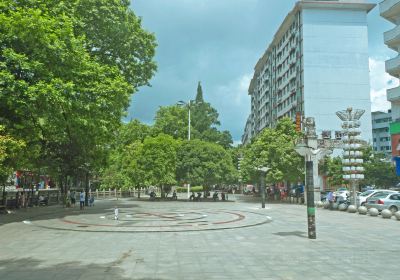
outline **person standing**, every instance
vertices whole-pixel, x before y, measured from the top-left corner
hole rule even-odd
[[[333,210],[334,196],[332,191],[329,191],[326,198],[329,203],[329,209],[332,210]]]
[[[72,207],[75,207],[76,200],[75,195],[75,191],[72,191],[70,194],[70,202]]]
[[[85,200],[85,194],[83,190],[81,190],[80,195],[80,210],[84,210]]]

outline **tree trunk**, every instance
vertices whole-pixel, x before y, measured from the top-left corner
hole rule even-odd
[[[88,202],[89,188],[89,172],[86,171],[85,174],[85,206],[88,206]]]
[[[5,207],[6,205],[6,189],[5,191],[6,187],[4,183],[2,193],[2,203]]]
[[[164,185],[161,185],[161,198],[164,199],[165,197],[164,189]]]

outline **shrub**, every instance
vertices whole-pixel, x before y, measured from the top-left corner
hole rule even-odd
[[[203,186],[194,186],[190,188],[190,191],[193,192],[202,192],[203,190]],[[187,188],[185,187],[177,187],[176,190],[178,193],[183,193],[187,192]]]

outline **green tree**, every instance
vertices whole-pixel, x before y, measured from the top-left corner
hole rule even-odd
[[[188,112],[186,108],[176,105],[171,106],[160,107],[158,111],[156,112],[155,121],[153,128],[153,135],[157,135],[161,133],[169,135],[176,139],[187,139],[188,135]],[[192,129],[191,133],[196,134],[197,132]]]
[[[200,104],[198,103],[202,103],[204,102],[202,89],[200,81],[198,83],[197,92],[195,100],[195,103]]]
[[[18,165],[18,162],[20,158],[19,154],[24,148],[26,144],[22,141],[16,139],[9,135],[5,133],[5,129],[4,126],[0,125],[0,183],[3,187],[2,195],[3,205],[5,202],[5,189],[7,181],[9,177],[13,172]]]
[[[127,189],[131,187],[141,187],[146,185],[145,178],[142,171],[136,162],[141,154],[143,140],[151,134],[151,127],[144,124],[137,120],[133,120],[128,123],[122,125],[116,133],[115,138],[111,144],[111,148],[108,154],[107,163],[103,165],[106,167],[101,171],[102,183],[102,188],[112,188],[116,187],[124,189]]]
[[[233,140],[231,135],[229,131],[219,131],[215,128],[213,127],[206,130],[201,134],[199,138],[204,141],[215,143],[220,145],[226,149],[231,148],[233,143]]]
[[[188,182],[194,185],[202,185],[206,187],[205,189],[215,184],[227,184],[237,182],[237,171],[233,163],[232,157],[224,148],[219,145],[195,139],[190,141],[184,141],[178,151],[177,172],[177,177],[180,182]]]
[[[199,82],[197,90],[196,99],[192,101],[184,107],[176,105],[164,107],[160,107],[156,114],[153,135],[157,135],[158,133],[162,133],[170,135],[176,139],[187,139],[188,131],[188,113],[189,107],[191,114],[191,139],[198,139],[219,144],[225,148],[231,148],[233,143],[232,137],[229,131],[220,131],[216,128],[221,124],[218,120],[218,113],[216,109],[212,107],[210,103],[204,102],[202,88],[200,82]]]
[[[127,0],[70,0],[73,4],[74,17],[76,18],[77,22],[75,31],[78,36],[85,36],[86,40],[86,49],[102,63],[112,66],[117,66],[127,82],[133,86],[133,91],[139,87],[147,84],[154,74],[157,68],[154,60],[156,44],[154,34],[148,32],[141,27],[141,18],[136,16],[129,6],[131,1]]]
[[[259,177],[259,173],[255,169],[262,167],[267,167],[271,168],[266,177],[266,181],[272,183],[287,181],[295,182],[302,177],[302,169],[305,161],[294,151],[295,142],[299,135],[295,130],[295,126],[291,120],[287,118],[283,118],[277,125],[276,128],[265,128],[255,140],[250,144],[244,147],[243,155],[243,159],[241,163],[241,170],[245,181],[252,182],[257,181]]]
[[[142,30],[139,20],[128,7],[128,1],[83,1],[73,0],[61,2],[57,1],[35,1],[31,0],[19,1],[5,0],[0,3],[0,81],[2,85],[0,93],[0,121],[5,124],[7,131],[16,137],[25,140],[29,150],[40,151],[29,155],[40,156],[31,160],[38,167],[49,167],[60,174],[60,181],[68,175],[91,169],[104,162],[105,147],[111,138],[129,104],[129,96],[141,85],[147,84],[156,69],[153,60],[155,44],[154,36]]]
[[[323,162],[320,167],[322,173],[323,173],[327,176],[327,180],[328,184],[332,187],[338,187],[342,186],[345,182],[343,179],[343,171],[342,158],[338,156],[333,158],[328,156],[326,157],[325,157]]]
[[[379,188],[383,188],[392,187],[396,185],[399,181],[397,174],[396,176],[395,167],[392,162],[388,161],[384,154],[376,152],[374,152],[371,146],[367,146],[362,150],[363,154],[365,174],[365,179],[359,183],[363,185],[375,186]]]
[[[165,190],[172,185],[176,183],[177,151],[179,147],[179,141],[177,141],[169,135],[161,134],[155,137],[149,137],[144,140],[140,156],[137,160],[137,164],[144,174],[144,179],[148,184],[161,187],[162,197],[165,197]]]
[[[143,145],[141,141],[136,141],[123,146],[123,149],[116,149],[111,151],[108,160],[107,168],[104,169],[102,173],[102,188],[111,188],[128,189],[132,187],[139,187],[146,186],[147,184],[145,175],[145,171],[139,166],[138,161],[142,153]]]
[[[19,158],[19,154],[25,146],[25,144],[22,140],[18,140],[9,135],[5,133],[5,129],[4,126],[0,125],[0,184],[4,185],[9,177],[13,172],[16,167],[17,167]]]
[[[149,126],[140,122],[141,121],[134,119],[136,120],[131,120],[130,122],[122,124],[117,133],[115,141],[116,146],[120,146],[123,148],[127,145],[131,144],[137,141],[143,142],[143,141],[146,137],[151,135],[151,133],[152,127]]]

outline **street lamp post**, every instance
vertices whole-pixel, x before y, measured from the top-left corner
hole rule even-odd
[[[265,177],[268,172],[271,168],[267,167],[260,167],[255,170],[260,171],[260,190],[262,201],[262,208],[265,208],[265,203],[266,199],[265,194]]]
[[[192,140],[191,139],[191,113],[190,109],[192,100],[187,101],[189,102],[179,101],[177,104],[180,106],[187,106],[188,108],[188,141]],[[187,192],[188,200],[190,197],[190,183],[188,182],[187,184],[188,188],[187,187]]]
[[[313,171],[313,162],[311,158],[313,149],[304,142],[301,142],[296,145],[295,149],[297,153],[304,157],[305,157],[306,177],[306,190],[305,190],[307,205],[307,210],[308,232],[308,239],[316,239],[316,235],[315,212],[314,194]]]
[[[319,161],[325,156],[331,153],[331,151],[324,147],[318,147],[318,142],[315,125],[315,120],[311,117],[306,118],[304,123],[305,127],[305,137],[296,145],[295,149],[297,153],[305,158],[305,166],[306,176],[305,180],[306,186],[305,193],[305,197],[307,205],[308,229],[308,239],[316,239],[315,210],[315,196],[314,192],[316,192],[318,201],[320,198],[320,190],[318,183],[318,165]],[[317,191],[315,187],[318,187]]]

